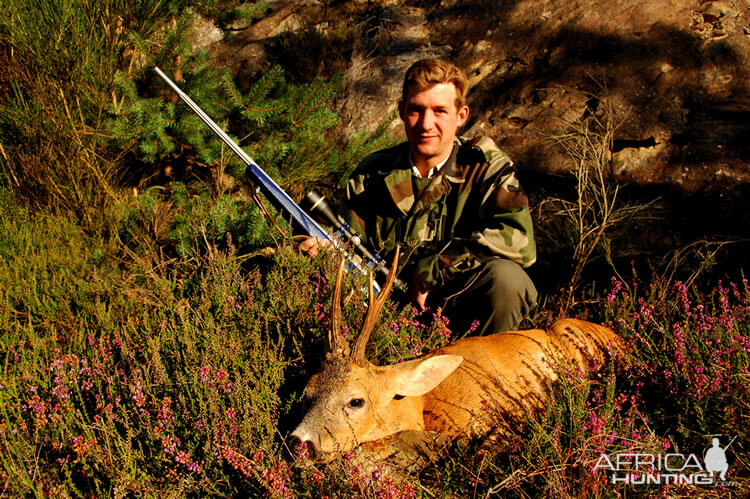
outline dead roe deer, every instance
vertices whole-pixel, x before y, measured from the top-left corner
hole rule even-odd
[[[556,370],[561,364],[580,369],[585,373],[604,365],[613,351],[626,351],[621,338],[608,328],[580,320],[564,319],[556,322],[547,330],[540,329],[506,332],[480,337],[467,337],[413,360],[387,366],[375,366],[365,359],[365,349],[379,313],[391,289],[395,274],[395,264],[376,300],[370,283],[369,308],[360,333],[351,348],[341,332],[341,287],[344,266],[342,262],[337,275],[333,300],[332,323],[326,342],[326,358],[320,372],[311,378],[304,391],[305,414],[302,421],[290,436],[289,442],[293,451],[304,443],[309,453],[315,456],[331,452],[350,450],[360,443],[378,440],[409,430],[435,431],[451,437],[469,433],[487,432],[497,417],[518,418],[544,404],[550,383],[556,380]]]

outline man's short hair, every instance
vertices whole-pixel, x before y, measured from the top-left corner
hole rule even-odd
[[[456,91],[456,105],[457,109],[463,106],[465,103],[468,90],[468,81],[464,72],[454,64],[448,61],[441,59],[424,59],[416,62],[409,67],[405,76],[402,91],[402,102],[406,101],[409,89],[414,84],[420,92],[427,90],[437,84],[450,83],[454,84]]]

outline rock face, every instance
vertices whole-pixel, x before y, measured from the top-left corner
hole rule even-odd
[[[662,0],[501,0],[446,0],[433,2],[384,0],[347,2],[275,1],[265,18],[238,33],[232,42],[216,42],[210,47],[220,63],[228,65],[240,79],[262,70],[269,65],[268,49],[282,32],[317,24],[323,31],[340,19],[358,26],[345,79],[345,97],[341,105],[344,133],[376,128],[396,106],[404,71],[413,61],[426,57],[448,57],[466,70],[472,87],[469,102],[472,112],[465,135],[484,134],[496,140],[515,160],[522,171],[562,173],[571,170],[571,161],[549,138],[575,121],[598,111],[604,99],[614,108],[619,125],[612,148],[617,179],[628,183],[668,185],[682,191],[693,192],[741,185],[750,181],[750,97],[748,75],[750,52],[750,1]]]

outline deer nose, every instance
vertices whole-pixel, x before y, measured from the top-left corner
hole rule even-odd
[[[313,441],[308,439],[304,439],[297,435],[293,434],[286,439],[286,447],[291,457],[298,459],[314,458],[319,453]]]

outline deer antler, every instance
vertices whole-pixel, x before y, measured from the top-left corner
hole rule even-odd
[[[393,258],[393,262],[385,282],[376,300],[374,297],[373,282],[373,276],[370,272],[369,281],[369,304],[368,309],[361,331],[354,344],[353,348],[352,359],[356,361],[361,361],[365,360],[365,350],[378,316],[386,300],[390,294],[394,281],[399,258],[399,247],[396,245],[396,250]]]
[[[342,316],[341,301],[341,290],[346,259],[342,258],[337,275],[333,300],[331,328],[330,328],[325,346],[325,351],[327,356],[333,355],[343,357],[348,357],[350,353],[348,342],[342,338],[341,331]]]

